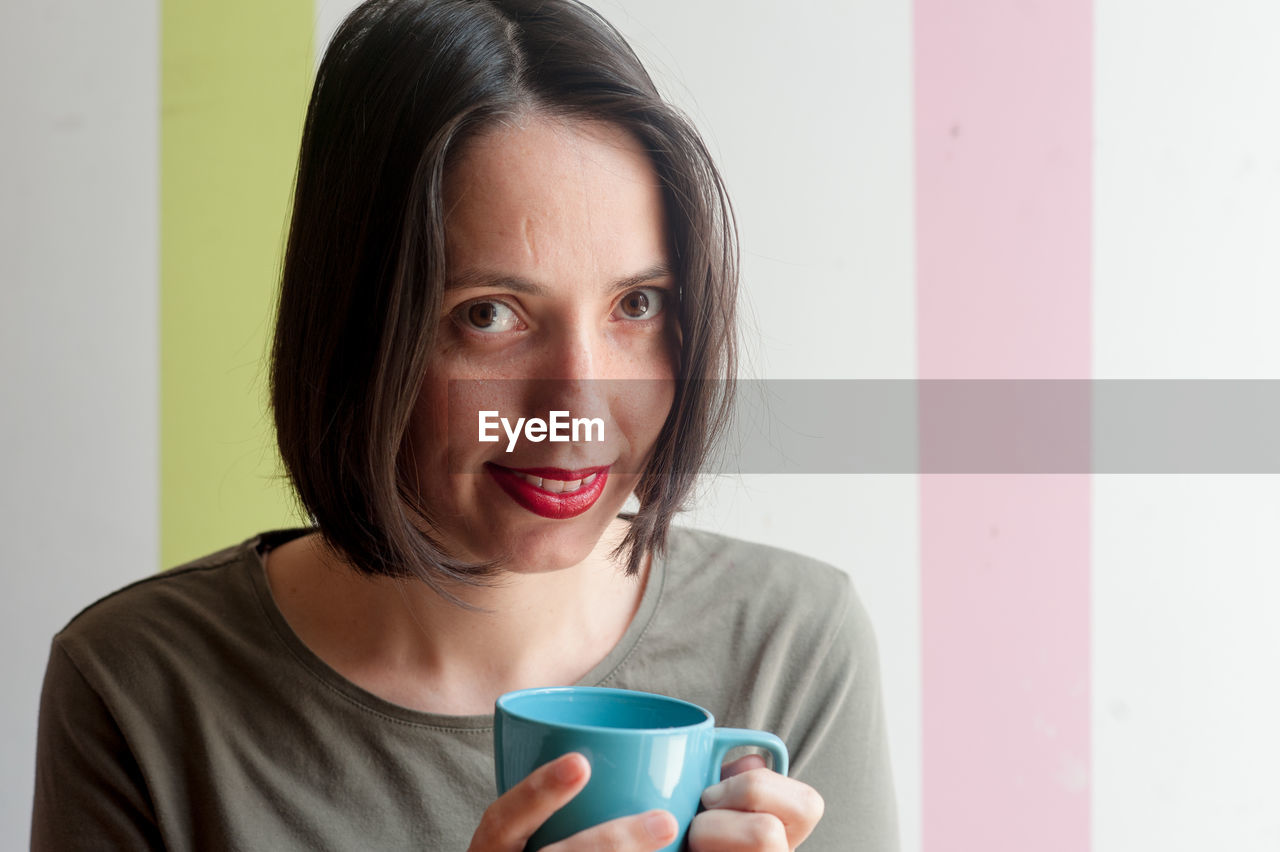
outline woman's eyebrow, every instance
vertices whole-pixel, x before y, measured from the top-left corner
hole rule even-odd
[[[659,263],[635,275],[613,282],[608,288],[610,293],[615,293],[635,287],[641,284],[661,278],[670,277],[671,271],[667,265]]]
[[[522,294],[544,295],[548,292],[545,286],[519,276],[488,273],[476,270],[468,270],[449,277],[445,285],[445,291],[478,288],[494,288]],[[650,281],[670,276],[671,272],[666,264],[659,263],[636,274],[614,281],[607,285],[606,290],[610,294],[629,289]]]
[[[479,271],[466,271],[449,277],[445,284],[444,291],[479,288],[495,288],[523,294],[544,295],[547,288],[521,277],[487,273]]]

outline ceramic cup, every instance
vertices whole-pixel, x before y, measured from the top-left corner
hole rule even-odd
[[[583,754],[592,766],[588,785],[569,803],[553,815],[531,838],[526,849],[537,849],[607,820],[660,808],[674,814],[680,828],[676,839],[667,850],[679,849],[699,805],[702,791],[720,781],[720,767],[727,752],[737,746],[763,747],[772,757],[772,769],[785,775],[788,768],[788,750],[778,737],[762,731],[715,727],[712,713],[694,704],[657,694],[596,687],[568,687],[523,690],[505,694],[497,700],[495,715],[495,766],[499,796],[537,768],[571,751]]]

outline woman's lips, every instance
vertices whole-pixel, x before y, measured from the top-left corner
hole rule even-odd
[[[572,470],[549,467],[513,469],[487,462],[486,468],[504,492],[524,508],[540,516],[552,519],[568,519],[584,513],[591,508],[603,492],[610,465]]]

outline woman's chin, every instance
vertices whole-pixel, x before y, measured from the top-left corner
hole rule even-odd
[[[580,523],[572,525],[578,529],[550,529],[517,537],[505,550],[506,557],[502,565],[502,570],[514,574],[535,574],[561,571],[581,564],[591,558],[600,541],[603,530],[594,524],[590,525]]]
[[[589,509],[578,515],[566,518],[543,517],[524,507],[490,482],[474,514],[482,519],[467,524],[464,530],[446,532],[441,536],[449,549],[471,562],[497,562],[500,571],[515,575],[548,573],[565,570],[589,561],[596,563],[609,560],[611,552],[622,540],[627,525],[616,518],[630,492],[627,482],[610,483],[602,496]]]

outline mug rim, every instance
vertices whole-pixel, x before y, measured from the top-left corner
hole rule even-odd
[[[622,735],[631,734],[655,734],[688,731],[704,727],[714,727],[715,722],[713,714],[701,706],[685,700],[657,693],[607,687],[577,686],[539,687],[516,690],[504,694],[495,701],[495,712],[532,724],[544,725],[571,730]],[[700,721],[687,725],[667,726],[646,728],[626,727],[615,727],[546,720],[513,710],[510,704],[523,698],[539,695],[558,694],[575,693],[605,696],[611,695],[629,698],[639,697],[682,706],[700,713],[703,717]]]

